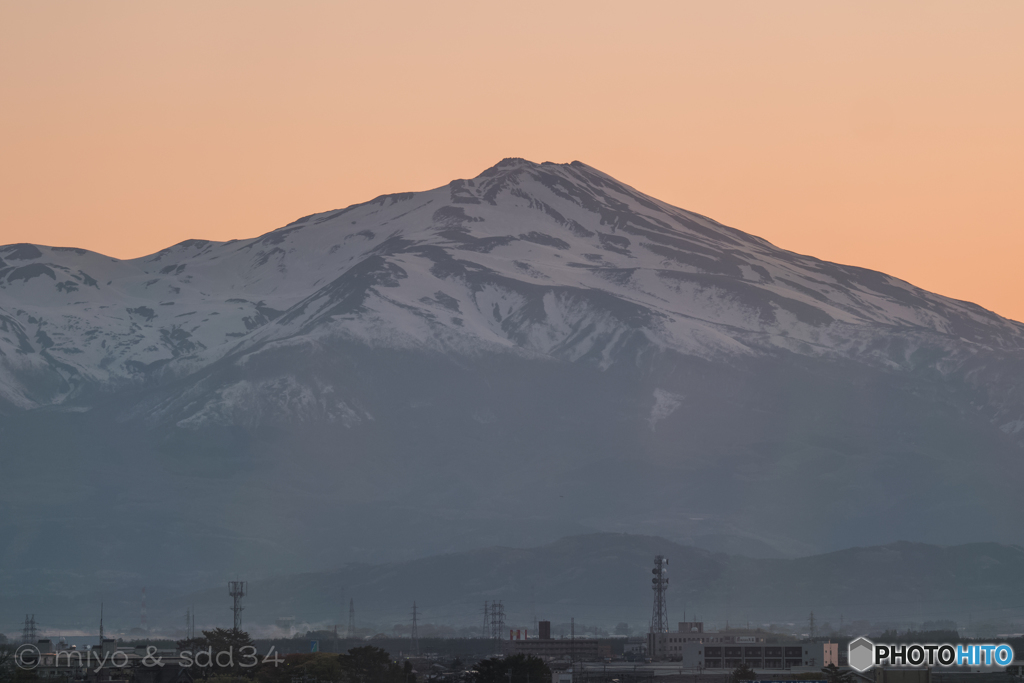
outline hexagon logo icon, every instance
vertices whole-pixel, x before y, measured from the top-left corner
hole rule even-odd
[[[865,671],[873,666],[874,654],[874,644],[863,636],[849,643],[848,652],[848,662],[851,668],[859,672]]]

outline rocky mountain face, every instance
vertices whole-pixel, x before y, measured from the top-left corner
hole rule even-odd
[[[0,574],[61,581],[110,571],[137,580],[324,568],[346,560],[387,561],[493,543],[536,543],[587,530],[653,532],[678,540],[712,537],[733,548],[764,546],[764,553],[789,555],[904,539],[945,543],[979,539],[1019,543],[1024,439],[1024,326],[969,303],[938,296],[884,274],[806,257],[645,195],[584,164],[539,164],[509,158],[480,174],[427,192],[386,195],[345,209],[307,216],[259,238],[221,243],[192,239],[144,258],[122,261],[79,249],[22,244],[0,247],[0,458],[9,484],[0,500]]]

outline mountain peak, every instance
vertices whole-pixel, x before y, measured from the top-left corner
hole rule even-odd
[[[564,168],[577,166],[587,168],[587,166],[578,161],[574,161],[570,163],[562,163],[547,161],[539,163],[520,157],[506,157],[497,163],[481,172],[477,177],[482,178],[490,177],[499,174],[504,174],[510,171],[539,169],[543,167],[550,168]]]

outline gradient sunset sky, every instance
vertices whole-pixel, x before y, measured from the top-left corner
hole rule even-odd
[[[125,259],[140,256],[188,238],[223,240],[259,235],[307,214],[361,202],[383,193],[427,189],[476,174],[508,155],[539,161],[583,161],[648,194],[768,239],[779,246],[834,261],[878,269],[949,297],[971,300],[1006,316],[1024,321],[1024,1],[971,2],[736,2],[709,0],[698,2],[354,2],[303,0],[103,1],[0,0],[0,244],[19,242],[82,247]]]

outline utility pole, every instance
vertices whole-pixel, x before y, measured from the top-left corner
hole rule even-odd
[[[416,603],[414,600],[412,611],[412,625],[411,636],[414,654],[419,655],[418,630],[418,612]]]
[[[538,630],[536,609],[535,586],[531,586],[531,600],[532,622],[532,628],[535,634]]]
[[[234,615],[233,624],[233,629],[240,632],[242,624],[241,614],[244,609],[241,603],[241,599],[247,595],[247,582],[243,581],[231,581],[229,584],[229,594],[233,599],[233,605],[232,610]]]
[[[570,663],[574,672],[575,659],[575,655],[574,636],[575,632],[574,623],[574,616],[571,620],[570,643]]]

